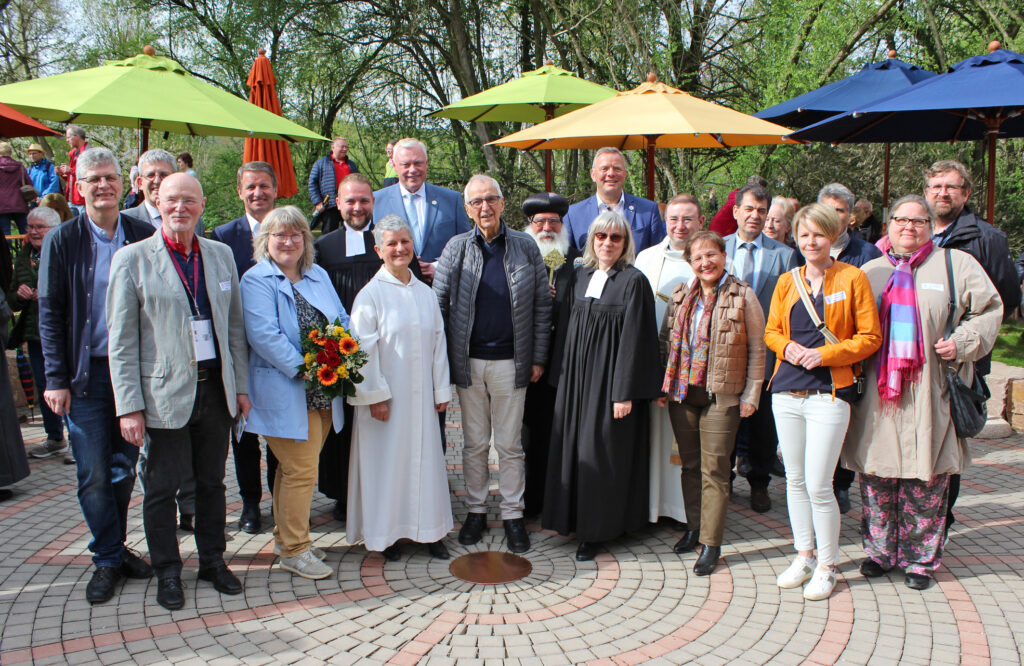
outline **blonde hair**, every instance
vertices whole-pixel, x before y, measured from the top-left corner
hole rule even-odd
[[[270,257],[268,250],[269,238],[271,234],[287,229],[294,229],[303,235],[304,249],[297,265],[300,274],[306,272],[314,263],[313,237],[308,222],[305,217],[297,207],[290,205],[273,209],[265,217],[261,223],[259,232],[253,241],[254,249],[254,260],[258,262]]]
[[[822,204],[814,203],[803,207],[795,214],[792,224],[792,231],[794,238],[798,235],[800,226],[808,221],[813,222],[823,234],[833,242],[843,233],[844,227],[838,215],[832,207]]]
[[[4,141],[0,141],[0,156],[13,157],[13,149],[10,143]]]
[[[592,223],[588,231],[583,256],[583,265],[596,268],[599,264],[594,247],[595,234],[599,232],[620,233],[626,238],[622,254],[614,266],[620,268],[633,264],[635,259],[635,245],[629,224],[624,215],[608,210],[600,214]]]

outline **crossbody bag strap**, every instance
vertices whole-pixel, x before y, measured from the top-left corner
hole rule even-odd
[[[814,307],[804,282],[797,267],[790,270],[792,276],[797,287],[798,293],[803,304],[815,327],[825,338],[831,344],[839,344],[839,339],[831,332],[818,315]]]
[[[944,248],[946,275],[947,273],[948,291],[949,295],[948,308],[949,309],[944,334],[944,339],[949,339],[953,331],[956,306],[955,286],[954,281],[950,249]]]

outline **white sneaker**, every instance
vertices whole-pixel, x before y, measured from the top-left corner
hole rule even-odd
[[[805,599],[813,601],[825,600],[830,596],[836,584],[836,569],[826,565],[820,565],[814,571],[812,578],[803,591],[803,595]]]
[[[321,561],[324,561],[326,557],[326,553],[321,549],[314,546],[311,546],[309,550],[315,558]],[[273,554],[280,556],[281,554],[281,550],[279,544],[275,541],[273,548]]]
[[[330,576],[335,572],[331,568],[315,557],[309,549],[297,556],[293,557],[284,557],[280,558],[279,563],[280,568],[306,578],[311,579],[322,579]]]
[[[798,555],[791,565],[781,574],[777,578],[777,583],[778,587],[785,589],[795,588],[800,586],[811,578],[817,565],[816,558],[806,558]]]
[[[47,458],[56,455],[62,454],[70,450],[67,438],[58,441],[48,438],[44,443],[34,447],[29,450],[29,455],[34,458]]]

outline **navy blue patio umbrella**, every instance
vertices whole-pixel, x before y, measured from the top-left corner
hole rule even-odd
[[[999,41],[989,44],[990,53],[966,59],[954,65],[946,72],[901,91],[795,132],[791,138],[809,141],[828,141],[833,143],[926,142],[973,140],[985,139],[988,143],[988,177],[987,218],[990,223],[994,218],[995,149],[996,138],[1024,137],[1024,55],[999,48]]]

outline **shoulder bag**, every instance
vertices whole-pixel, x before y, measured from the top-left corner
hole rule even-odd
[[[987,399],[991,396],[988,388],[975,370],[971,387],[966,385],[952,365],[946,362],[945,375],[949,388],[950,412],[957,435],[961,438],[973,437],[981,431],[987,420]],[[949,339],[953,330],[956,305],[955,291],[950,250],[945,248],[945,261],[949,291],[949,310],[943,338]]]

